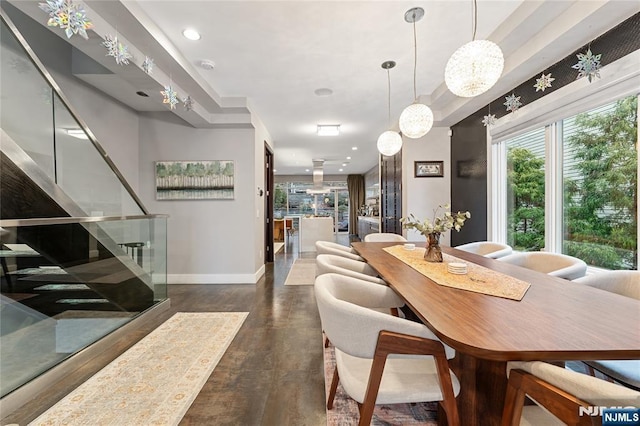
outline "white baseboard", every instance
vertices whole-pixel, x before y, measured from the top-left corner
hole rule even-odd
[[[265,266],[263,265],[253,274],[167,274],[167,283],[170,284],[256,284],[260,278],[265,274]]]

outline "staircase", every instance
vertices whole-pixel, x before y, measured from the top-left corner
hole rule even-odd
[[[2,101],[0,135],[0,393],[2,401],[33,380],[166,300],[166,216],[149,214],[139,199],[82,120],[70,107],[64,95],[21,36],[3,9],[0,43],[0,57],[2,61]],[[68,128],[79,130],[87,137],[80,142],[69,135]],[[35,87],[47,88],[37,96],[24,96]]]

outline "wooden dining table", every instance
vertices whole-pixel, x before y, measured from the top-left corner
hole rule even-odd
[[[461,384],[458,404],[462,425],[496,425],[500,423],[507,383],[506,362],[516,360],[533,360],[556,361],[610,359],[640,359],[640,301],[471,253],[447,247],[442,248],[443,252],[466,262],[470,262],[529,283],[529,288],[522,299],[518,301],[440,285],[382,249],[399,243],[375,243],[353,242],[352,246],[404,300],[421,321],[444,342],[456,350],[456,356],[451,365]],[[424,243],[416,243],[417,248]]]

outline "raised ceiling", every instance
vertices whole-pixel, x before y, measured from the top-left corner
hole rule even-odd
[[[169,110],[161,101],[159,90],[171,81],[182,97],[189,95],[195,100],[195,110],[175,112],[195,127],[251,127],[261,120],[274,142],[277,174],[312,174],[314,159],[324,159],[324,174],[364,173],[377,163],[376,139],[389,125],[387,118],[387,75],[380,65],[388,59],[398,63],[391,73],[391,126],[397,129],[397,119],[404,107],[413,101],[413,28],[403,20],[405,11],[416,6],[425,8],[425,18],[416,23],[418,55],[416,87],[421,100],[433,109],[437,126],[450,126],[557,61],[638,11],[637,1],[579,1],[478,0],[478,38],[487,38],[499,44],[505,55],[505,71],[493,90],[473,99],[458,98],[447,90],[443,76],[446,62],[455,49],[472,39],[472,0],[458,1],[212,1],[158,0],[126,1],[85,1],[96,28],[88,41],[73,36],[71,43],[114,74],[86,74],[78,76],[138,111]],[[118,67],[100,46],[101,37],[116,32],[135,54],[133,64]],[[10,1],[44,25],[47,15],[37,8],[39,1]],[[317,137],[316,124],[341,124],[341,134],[336,137]],[[145,54],[155,59],[156,69],[150,77],[139,69]],[[187,40],[181,33],[187,27],[197,29],[203,37],[198,41]],[[313,92],[324,87],[332,90],[331,96],[318,96]],[[215,62],[211,71],[200,66],[204,59]],[[151,94],[145,100],[134,94],[139,89]],[[404,143],[429,143],[423,140],[406,139]],[[51,29],[62,37],[64,32]]]

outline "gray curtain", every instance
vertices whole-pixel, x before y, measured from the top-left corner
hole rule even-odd
[[[359,208],[365,203],[365,196],[364,175],[347,175],[347,185],[349,193],[349,234],[358,234],[358,222],[357,220]]]

